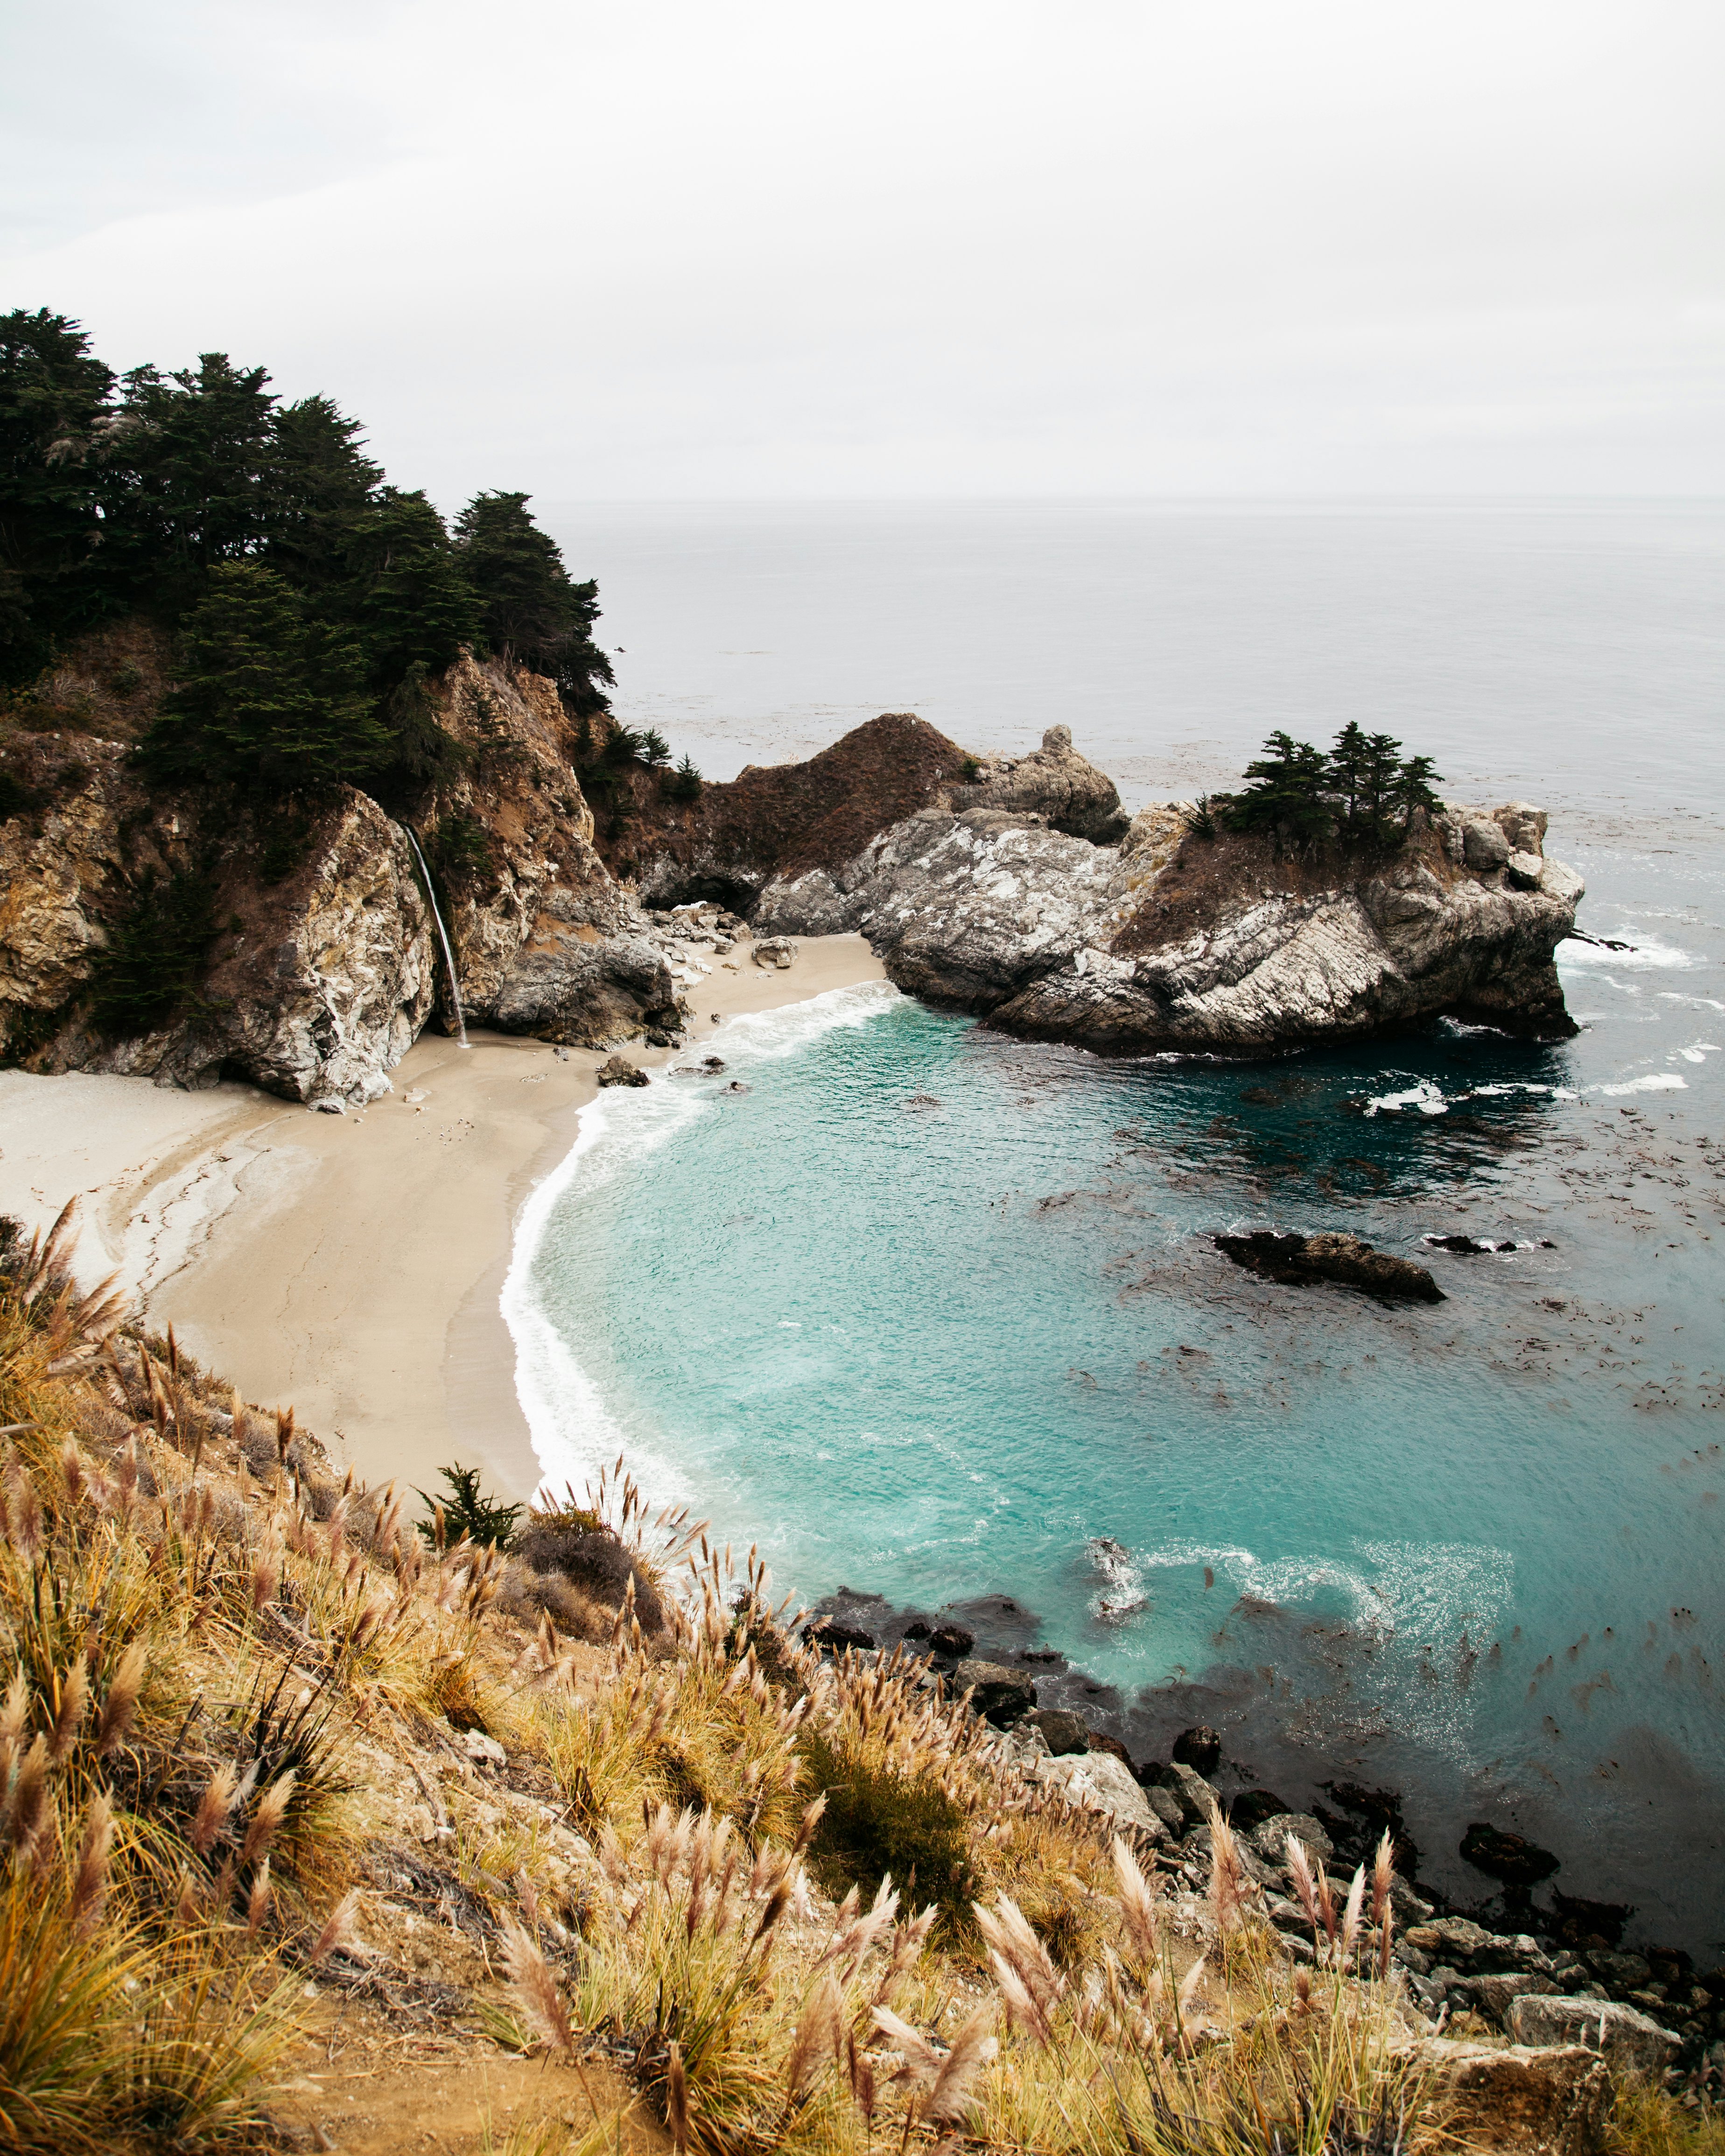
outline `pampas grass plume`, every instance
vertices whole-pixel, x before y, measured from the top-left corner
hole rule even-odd
[[[350,1889],[336,1905],[319,1933],[308,1958],[310,1965],[316,1967],[338,1948],[352,1953],[357,1944],[352,1934],[353,1917],[359,1897],[357,1888]]]
[[[242,1868],[262,1858],[272,1843],[285,1819],[297,1777],[295,1769],[289,1768],[268,1786],[254,1809],[240,1851],[239,1861]]]
[[[105,1791],[99,1791],[88,1807],[69,1912],[74,1928],[81,1933],[90,1932],[100,1920],[105,1899],[109,1861],[114,1832],[111,1805]]]
[[[147,1667],[147,1656],[141,1642],[133,1642],[121,1656],[111,1681],[98,1720],[95,1739],[95,1752],[97,1758],[106,1758],[123,1743],[131,1729]]]
[[[81,1654],[69,1666],[60,1681],[58,1708],[49,1744],[50,1756],[56,1763],[69,1755],[75,1741],[87,1707],[89,1691],[87,1664]]]
[[[992,2033],[994,2010],[993,2002],[983,2002],[957,2029],[923,2110],[924,2119],[942,2123],[957,2123],[972,2106],[972,2083],[998,2051],[998,2044]]]
[[[190,1835],[193,1847],[200,1856],[207,1856],[224,1825],[238,1794],[237,1780],[231,1768],[225,1762],[217,1765],[202,1794]]]

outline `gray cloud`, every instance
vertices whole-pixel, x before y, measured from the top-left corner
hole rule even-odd
[[[1725,17],[1703,0],[1490,0],[1422,10],[1366,0],[1079,1],[1058,10],[1011,0],[886,0],[866,11],[687,0],[311,4],[75,1],[18,14],[9,32],[0,290],[82,316],[112,361],[182,362],[208,346],[267,362],[289,392],[324,388],[365,418],[391,471],[453,500],[485,483],[577,497],[1291,491],[1692,492],[1725,490],[1720,130],[1714,122]]]

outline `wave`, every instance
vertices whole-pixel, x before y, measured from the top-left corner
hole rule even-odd
[[[548,1306],[540,1276],[548,1238],[562,1204],[580,1188],[598,1188],[665,1143],[717,1105],[718,1089],[690,1077],[679,1082],[676,1065],[655,1071],[648,1087],[605,1090],[582,1110],[571,1150],[531,1191],[518,1217],[511,1262],[500,1296],[500,1309],[516,1348],[516,1390],[542,1471],[542,1491],[583,1487],[603,1466],[621,1455],[628,1470],[661,1502],[685,1501],[693,1494],[673,1462],[652,1450],[611,1411],[596,1383],[578,1362]],[[905,999],[889,982],[877,981],[824,992],[804,1002],[732,1018],[700,1043],[701,1053],[722,1053],[728,1065],[747,1067],[783,1060],[834,1030],[865,1026]]]
[[[1502,1097],[1519,1093],[1548,1097],[1562,1101],[1575,1101],[1582,1096],[1571,1088],[1532,1081],[1488,1083],[1446,1094],[1432,1081],[1421,1081],[1412,1086],[1367,1099],[1364,1112],[1369,1117],[1382,1113],[1399,1113],[1409,1109],[1430,1117],[1444,1114],[1452,1106],[1472,1099]]]
[[[1627,947],[1608,947],[1605,944],[1565,938],[1558,944],[1553,956],[1561,967],[1578,968],[1643,969],[1685,969],[1699,963],[1692,954],[1655,936],[1648,936]]]
[[[1589,1090],[1601,1096],[1619,1096],[1686,1090],[1686,1081],[1673,1071],[1648,1074],[1628,1081],[1596,1086]]]

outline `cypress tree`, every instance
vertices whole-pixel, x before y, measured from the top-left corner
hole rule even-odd
[[[591,631],[598,616],[596,584],[572,583],[555,542],[538,527],[527,509],[525,492],[490,492],[477,495],[456,520],[457,547],[480,609],[482,630],[500,655],[552,677],[570,710],[581,714],[606,708],[601,685],[614,679],[608,657],[593,643]]]
[[[0,315],[0,680],[16,681],[34,674],[50,656],[54,638],[86,625],[96,612],[88,569],[102,532],[86,463],[95,431],[107,414],[115,378],[110,369],[90,354],[90,337],[74,321],[44,310]]]
[[[313,792],[342,783],[362,783],[387,760],[390,743],[367,689],[364,652],[343,631],[309,616],[302,598],[280,575],[254,563],[233,563],[212,572],[208,594],[187,618],[180,640],[178,683],[141,747],[144,765],[159,774],[186,781],[234,784],[252,791]]]

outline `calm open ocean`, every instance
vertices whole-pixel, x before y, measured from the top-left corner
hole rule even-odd
[[[659,726],[711,775],[809,752],[880,709],[912,709],[971,747],[1023,749],[1056,721],[1138,801],[1227,780],[1275,725],[1323,741],[1353,717],[1435,756],[1453,798],[1551,806],[1549,850],[1588,877],[1583,926],[1636,947],[1560,953],[1578,1039],[1543,1048],[1459,1028],[1272,1063],[1119,1063],[1008,1041],[875,986],[726,1027],[716,1041],[749,1093],[722,1096],[687,1077],[602,1097],[570,1158],[534,1197],[506,1294],[523,1398],[547,1472],[578,1482],[621,1447],[654,1495],[685,1497],[808,1599],[845,1585],[927,1609],[1006,1594],[1032,1614],[1014,1637],[1070,1658],[1049,1688],[1155,1753],[1187,1722],[1214,1720],[1253,1777],[1297,1801],[1330,1777],[1400,1788],[1426,1875],[1466,1897],[1488,1888],[1455,1854],[1468,1820],[1514,1825],[1560,1855],[1559,1887],[1639,1906],[1630,1933],[1717,1951],[1725,1934],[1725,511],[1714,508],[1175,508],[1127,505],[579,509],[547,514],[577,572],[598,578],[625,718]],[[1229,1268],[1207,1239],[1218,1229],[1343,1226],[1432,1265],[1449,1300],[1393,1312],[1349,1294],[1272,1288]],[[1454,1231],[1517,1242],[1513,1255],[1450,1256],[1421,1239]]]

